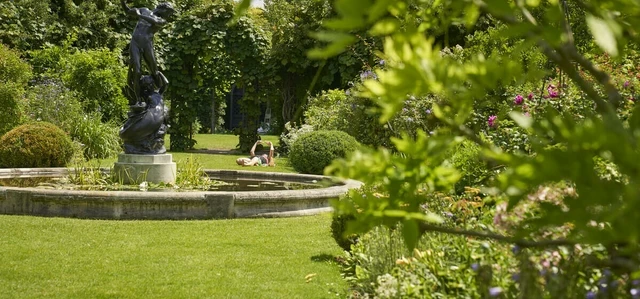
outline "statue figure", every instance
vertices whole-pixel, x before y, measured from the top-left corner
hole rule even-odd
[[[154,51],[153,42],[155,33],[161,29],[175,13],[172,3],[167,2],[159,3],[153,11],[146,8],[129,8],[126,3],[126,0],[121,0],[122,5],[128,15],[136,16],[139,19],[132,35],[129,52],[130,54],[128,82],[134,93],[129,97],[130,105],[134,105],[133,100],[137,103],[140,103],[140,90],[139,81],[142,75],[142,60],[144,60],[150,73],[154,80],[156,86],[161,86],[161,80],[167,80],[162,75],[158,69]]]
[[[166,89],[167,85],[163,84],[156,92],[154,80],[151,76],[147,75],[141,78],[139,84],[141,88],[141,94],[145,100],[141,105],[132,106],[127,120],[120,131],[120,137],[123,139],[125,147],[125,153],[130,154],[162,154],[167,152],[164,146],[164,137],[166,133],[166,128],[165,121],[167,114],[162,95]]]
[[[154,36],[170,19],[175,13],[173,5],[167,2],[161,3],[153,10],[145,8],[131,8],[127,6],[126,0],[121,0],[122,5],[128,15],[136,16],[139,20],[133,32],[129,48],[130,54],[126,94],[129,100],[130,110],[127,120],[120,131],[120,137],[124,140],[126,154],[162,154],[166,152],[164,145],[164,137],[166,130],[165,120],[167,115],[163,100],[163,94],[169,83],[165,76],[158,69],[154,51]],[[143,76],[142,65],[143,59],[150,74]]]

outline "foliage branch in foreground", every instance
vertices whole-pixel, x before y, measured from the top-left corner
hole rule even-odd
[[[350,31],[368,28],[370,34],[384,37],[385,68],[377,71],[377,79],[366,80],[360,94],[377,102],[384,122],[400,111],[407,96],[437,95],[446,100],[433,106],[433,114],[445,125],[430,136],[421,132],[416,139],[407,137],[394,140],[399,153],[393,154],[386,149],[364,150],[353,155],[349,160],[335,163],[327,172],[360,180],[368,184],[378,184],[388,196],[354,195],[354,204],[344,203],[338,207],[340,211],[355,214],[356,219],[351,227],[355,232],[364,232],[380,224],[391,226],[402,222],[404,240],[411,248],[423,232],[436,231],[490,238],[517,244],[521,247],[541,247],[577,244],[602,244],[608,247],[624,245],[625,249],[635,248],[640,238],[640,225],[629,225],[639,207],[640,173],[638,142],[640,135],[640,117],[636,106],[627,120],[621,119],[615,111],[624,101],[609,76],[579,52],[573,41],[571,28],[566,20],[563,1],[488,0],[484,1],[357,1],[339,0],[335,2],[337,17],[324,23],[327,30],[316,34],[317,38],[329,42],[325,48],[309,51],[310,57],[325,58],[337,54],[353,42]],[[446,160],[446,151],[466,138],[482,146],[484,158],[507,166],[490,191],[506,197],[510,210],[526,201],[528,195],[544,184],[563,182],[571,185],[576,191],[577,197],[566,197],[559,203],[541,203],[539,212],[519,225],[511,235],[466,230],[438,225],[439,216],[424,213],[421,207],[425,199],[416,194],[450,189],[460,175]],[[473,111],[473,103],[501,85],[541,80],[545,73],[525,69],[519,56],[528,51],[540,51],[572,80],[581,92],[580,96],[593,103],[595,110],[580,120],[549,108],[532,117],[513,112],[510,117],[531,135],[533,154],[507,153],[487,142],[465,125]],[[480,14],[489,14],[503,24],[502,35],[523,39],[520,47],[510,56],[478,54],[465,61],[458,61],[442,55],[427,31],[436,33],[449,24],[462,22],[472,27]],[[639,24],[640,4],[634,1],[575,1],[585,12],[586,21],[597,45],[611,56],[620,55],[629,37],[637,37],[634,30]],[[594,160],[611,164],[621,175],[619,181],[599,177]],[[569,228],[559,239],[540,237],[541,233],[556,228]],[[637,261],[626,260],[622,266],[630,272],[637,268]],[[421,18],[421,23],[409,22]]]

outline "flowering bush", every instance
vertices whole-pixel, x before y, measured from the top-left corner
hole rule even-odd
[[[299,137],[308,133],[314,131],[313,126],[304,124],[298,128],[294,124],[292,125],[289,121],[285,125],[285,130],[280,136],[280,145],[279,152],[284,154],[288,153],[291,149],[293,145]]]
[[[345,278],[349,283],[349,296],[355,298],[517,298],[518,294],[528,294],[535,298],[636,298],[640,291],[640,281],[618,273],[614,269],[601,267],[592,261],[607,255],[606,249],[600,246],[576,245],[545,249],[525,249],[499,242],[467,236],[434,232],[424,234],[411,252],[404,244],[401,227],[390,229],[383,226],[377,226],[369,232],[359,237],[351,252],[347,252],[342,266]],[[502,203],[494,213],[493,204],[497,199],[483,194],[477,188],[466,188],[464,194],[453,196],[440,193],[423,195],[431,200],[421,208],[443,216],[442,229],[462,227],[488,233],[513,229],[515,222],[525,221],[527,214],[539,212],[534,206],[543,203],[561,204],[562,198],[575,196],[575,190],[568,186],[557,185],[544,187],[529,195],[530,202],[507,213]],[[374,192],[380,199],[387,196],[378,192]],[[559,236],[567,232],[556,231],[553,236]]]

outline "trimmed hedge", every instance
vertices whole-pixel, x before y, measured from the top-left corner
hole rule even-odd
[[[36,122],[19,126],[8,132],[0,138],[0,167],[9,168],[65,167],[73,156],[75,147],[70,137],[60,128],[50,123],[42,122]]]
[[[324,168],[330,164],[334,159],[343,158],[349,153],[355,151],[358,146],[358,142],[353,137],[342,131],[313,131],[299,137],[293,145],[290,151],[289,160],[295,170],[302,173],[315,174],[323,174]]]

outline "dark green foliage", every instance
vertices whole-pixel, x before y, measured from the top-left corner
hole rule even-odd
[[[334,159],[346,157],[350,153],[356,150],[358,146],[358,142],[353,137],[342,131],[314,131],[307,134],[300,136],[292,146],[289,156],[290,162],[294,169],[302,173],[317,174],[323,174],[324,168],[330,164]]]
[[[56,126],[50,123],[41,122],[22,125],[10,131],[0,138],[0,167],[11,168],[63,167],[66,166],[73,156],[75,148],[71,139],[66,133]]]
[[[118,1],[100,0],[85,1],[71,0],[49,0],[45,1],[33,0],[14,0],[10,1],[0,1],[0,42],[7,44],[23,51],[39,49],[48,44],[59,44],[70,35],[78,36],[72,45],[84,49],[100,48],[105,47],[112,49],[118,48],[127,39],[127,34],[123,30],[124,24],[128,21]]]
[[[342,248],[347,251],[351,251],[351,245],[355,244],[357,239],[357,235],[353,235],[345,236],[347,222],[354,219],[354,217],[350,215],[344,215],[334,214],[331,224],[331,229],[332,235],[337,244]]]
[[[0,1],[0,42],[22,50],[36,49],[40,47],[47,41],[51,42],[56,40],[62,26],[55,15],[51,14],[48,1],[32,0],[19,0],[15,1]]]

